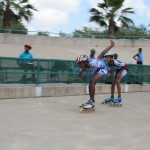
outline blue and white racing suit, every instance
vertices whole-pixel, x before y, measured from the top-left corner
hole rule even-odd
[[[123,68],[126,66],[126,63],[122,61],[116,60],[112,60],[114,61],[113,65],[110,66],[110,68],[113,68],[117,71],[114,73],[114,77],[116,77],[117,73]],[[121,76],[123,77],[127,74],[127,70],[123,70]]]
[[[93,71],[93,75],[96,75],[98,73],[101,78],[103,78],[107,75],[109,68],[108,64],[107,63],[104,58],[100,59],[96,58],[95,59],[91,59],[89,62],[90,69],[94,70]]]

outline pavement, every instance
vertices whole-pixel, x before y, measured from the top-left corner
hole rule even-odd
[[[0,150],[149,150],[150,148],[150,92],[143,92],[139,93],[122,93],[123,101],[123,107],[111,107],[108,105],[102,105],[101,103],[103,99],[108,97],[108,94],[96,95],[96,112],[91,113],[87,113],[81,114],[78,107],[82,102],[88,99],[88,95],[80,96],[54,97],[33,98],[19,99],[14,99],[0,100]]]

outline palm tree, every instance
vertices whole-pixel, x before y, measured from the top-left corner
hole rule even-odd
[[[3,29],[8,29],[11,27],[11,21],[14,20],[21,22],[23,19],[27,21],[28,23],[31,20],[33,15],[32,10],[37,11],[30,3],[29,5],[29,0],[2,0],[4,1],[0,2],[0,5],[3,13],[2,14],[3,19],[2,21],[2,25]],[[5,31],[7,30],[3,30]]]
[[[119,26],[116,24],[119,23],[121,24],[121,27],[129,27],[129,26],[134,24],[132,20],[126,16],[129,14],[133,14],[135,12],[131,9],[133,8],[126,8],[122,9],[123,5],[123,4],[125,0],[103,0],[105,2],[101,3],[97,3],[98,9],[94,8],[90,9],[90,13],[93,15],[90,18],[90,22],[95,22],[101,26],[107,28],[108,30],[108,35],[113,36],[115,32],[115,31],[119,29]]]

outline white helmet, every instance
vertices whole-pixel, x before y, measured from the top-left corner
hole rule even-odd
[[[111,52],[107,52],[104,56],[104,57],[108,56],[113,57],[113,54]]]
[[[88,60],[88,56],[86,55],[81,55],[77,57],[76,62],[76,63],[85,62]]]

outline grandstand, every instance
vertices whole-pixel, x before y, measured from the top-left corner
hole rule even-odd
[[[74,60],[75,60],[78,55],[83,54],[89,54],[91,48],[95,48],[97,51],[97,55],[106,47],[109,45],[109,40],[107,39],[84,38],[60,37],[55,37],[28,35],[6,34],[0,33],[0,56],[9,57],[18,57],[19,54],[24,50],[23,45],[27,42],[31,43],[33,47],[32,52],[35,58],[57,59]],[[115,47],[112,50],[113,53],[118,53],[119,55],[119,59],[124,61],[128,63],[137,63],[133,59],[132,57],[138,52],[138,48],[141,47],[143,48],[144,62],[144,64],[149,65],[150,63],[150,52],[149,54],[150,40],[148,39],[143,39],[139,38],[141,39],[114,39],[115,43]]]

